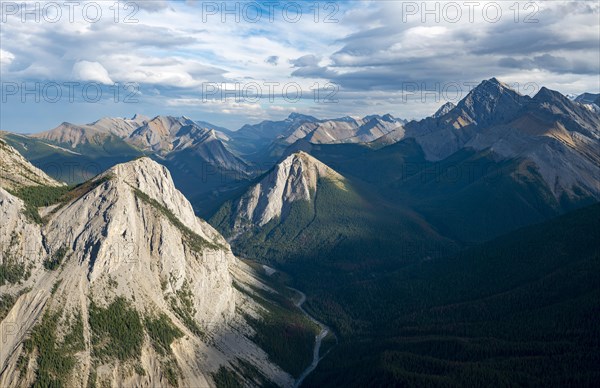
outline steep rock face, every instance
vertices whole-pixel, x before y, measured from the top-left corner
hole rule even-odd
[[[168,116],[157,116],[135,130],[132,134],[128,136],[128,142],[142,149],[164,154],[171,151],[174,147],[173,143],[175,135],[182,127],[193,125],[193,121],[184,117],[179,118]]]
[[[404,137],[414,137],[423,149],[428,160],[440,160],[445,158],[464,147],[467,142],[482,128],[503,123],[514,119],[525,104],[529,101],[529,97],[521,95],[496,79],[492,78],[484,81],[476,87],[452,109],[442,116],[432,116],[420,121],[413,121],[404,126],[405,132]]]
[[[193,249],[185,246],[186,236],[182,228],[188,228],[209,246],[214,245],[215,257],[221,257],[224,265],[220,270],[214,267],[205,273],[214,273],[226,276],[211,283],[206,281],[207,290],[198,290],[200,295],[211,295],[208,290],[212,287],[219,293],[214,296],[228,297],[232,291],[219,290],[218,284],[226,285],[232,283],[228,277],[227,264],[231,257],[218,233],[206,223],[195,217],[192,207],[180,192],[175,189],[168,170],[147,158],[143,158],[134,162],[118,165],[96,178],[95,182],[104,182],[79,199],[62,208],[47,226],[48,240],[60,242],[81,254],[80,260],[87,264],[90,282],[108,272],[130,271],[139,277],[138,269],[130,262],[141,263],[145,257],[157,255],[163,260],[158,265],[166,270],[162,275],[166,279],[172,274],[177,280],[174,286],[179,287],[186,276],[186,266],[188,256],[198,254]],[[155,201],[182,223],[181,227],[174,224],[151,204]],[[130,247],[127,258],[118,250],[113,247]],[[207,312],[212,308],[219,308],[220,302],[212,306],[207,306],[201,310]],[[214,264],[212,260],[206,260],[207,264]],[[214,315],[222,313],[218,309]],[[147,251],[148,247],[156,248]],[[62,235],[66,229],[67,235]]]
[[[85,386],[93,383],[114,386],[211,386],[214,375],[221,366],[236,365],[242,360],[254,366],[269,380],[284,386],[292,385],[293,378],[270,361],[266,353],[250,340],[254,330],[246,321],[246,316],[257,317],[262,308],[252,298],[233,287],[233,281],[244,287],[264,288],[247,267],[234,257],[227,242],[207,223],[195,217],[191,205],[174,186],[168,169],[147,158],[118,165],[76,189],[69,200],[49,209],[45,225],[33,224],[21,214],[23,203],[0,188],[0,212],[17,237],[10,237],[25,242],[28,250],[36,249],[40,252],[32,256],[31,276],[22,283],[0,287],[0,296],[15,295],[16,301],[0,324],[3,333],[9,333],[0,353],[0,386],[28,386],[47,377],[70,386]],[[39,336],[28,340],[32,330],[50,330],[57,339],[50,345],[65,357],[73,357],[78,361],[67,368],[66,376],[48,369],[40,360],[53,364],[45,352],[37,355],[27,348],[41,346]],[[98,332],[106,323],[91,315],[118,305],[132,326],[118,336],[127,336],[130,342],[117,345],[109,341],[119,341],[111,331]],[[159,317],[181,334],[165,345],[157,345],[147,321]],[[75,327],[80,331],[77,349],[66,344],[67,336]],[[134,346],[131,353],[113,355],[110,346],[123,353],[126,346]],[[22,374],[23,361],[32,372]],[[22,256],[22,244],[13,244]],[[0,238],[5,239],[4,224]],[[23,346],[26,341],[32,341],[33,345]],[[72,326],[78,319],[82,326]],[[40,367],[41,374],[32,373]],[[124,322],[112,322],[117,327]],[[103,341],[109,342],[108,351]]]
[[[35,167],[13,148],[7,144],[4,140],[0,139],[0,187],[7,189],[13,189],[24,186],[36,186],[41,185],[56,186],[61,185],[41,170]]]
[[[291,155],[278,164],[269,172],[241,198],[236,205],[237,212],[234,229],[242,229],[249,224],[258,226],[262,226],[277,217],[285,219],[293,202],[301,200],[309,201],[317,188],[318,179],[326,178],[336,182],[340,186],[344,187],[344,178],[332,169],[303,151]]]
[[[46,251],[44,245],[44,239],[40,226],[25,215],[25,202],[6,190],[15,191],[24,187],[37,186],[60,186],[60,184],[32,165],[14,149],[0,139],[0,302],[8,296],[13,298],[21,292],[26,284],[34,284],[39,280],[43,261],[46,257]],[[33,291],[30,296],[7,312],[7,317],[3,317],[0,310],[0,332],[2,336],[0,343],[0,375],[3,370],[9,357],[18,347],[23,335],[30,329],[45,303],[45,299]],[[0,376],[0,385],[7,386],[12,384],[5,384]]]
[[[39,226],[29,220],[23,213],[24,204],[22,200],[9,193],[0,186],[0,219],[2,223],[0,230],[0,263],[3,267],[3,271],[7,272],[22,271],[21,279],[26,277],[30,274],[34,267],[40,268],[44,252],[42,242],[42,234]],[[0,287],[4,283],[14,283],[7,275],[0,283]]]
[[[546,88],[542,87],[532,100],[532,104],[527,109],[543,120],[549,123],[560,122],[570,132],[578,132],[589,138],[597,140],[600,139],[600,116],[578,104],[574,103],[560,93]]]
[[[472,122],[481,127],[496,123],[505,121],[516,116],[523,105],[527,102],[529,98],[522,95],[512,89],[507,85],[494,78],[484,81],[474,89],[462,100],[457,105],[452,111],[455,111],[468,122]]]

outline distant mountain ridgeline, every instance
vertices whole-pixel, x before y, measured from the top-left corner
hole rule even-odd
[[[175,378],[198,384],[202,376],[218,382],[290,385],[306,363],[314,328],[281,295],[260,299],[265,280],[234,258],[233,254],[260,262],[291,275],[278,275],[307,294],[307,310],[334,329],[340,343],[305,382],[307,386],[424,385],[456,386],[499,383],[527,385],[587,385],[598,379],[596,361],[598,333],[592,317],[598,306],[598,202],[600,198],[600,119],[596,95],[588,93],[571,98],[543,87],[534,97],[521,95],[493,77],[484,81],[456,104],[445,104],[429,118],[407,122],[390,115],[325,119],[293,113],[284,120],[247,124],[235,132],[184,117],[105,118],[86,125],[63,124],[47,132],[29,136],[1,132],[0,208],[11,224],[1,237],[16,250],[4,252],[0,274],[9,296],[0,300],[0,312],[17,303],[19,317],[30,326],[39,321],[43,300],[55,307],[65,297],[72,316],[43,320],[42,333],[78,328],[78,310],[84,322],[112,311],[130,318],[137,312],[145,341],[131,342],[162,354],[127,364],[136,371],[124,383],[145,381],[141,370],[167,384],[174,378],[173,362],[183,362],[192,342],[203,342],[206,324],[229,322],[238,330],[259,330],[236,361],[229,358],[231,344],[217,334],[219,363],[203,366],[204,374],[183,365]],[[133,277],[138,264],[119,261],[105,245],[105,239],[144,242],[137,261],[147,267],[143,276]],[[35,353],[14,353],[0,360],[8,367],[3,382],[37,381],[21,367],[34,363]],[[84,328],[93,341],[82,350],[75,340],[67,357],[94,357],[106,350],[92,339],[106,327]],[[26,244],[25,235],[40,249],[25,263],[14,262],[13,255]],[[66,297],[73,293],[85,299],[93,293],[101,302],[87,306]],[[257,321],[251,311],[266,303],[267,321]],[[129,305],[113,298],[123,290],[136,295]],[[194,297],[188,286],[213,298],[214,306]],[[50,381],[67,381],[57,370],[43,370]],[[169,318],[144,314],[153,302]],[[260,348],[269,356],[256,360],[246,355]],[[34,281],[42,281],[39,295],[25,288]],[[88,370],[77,369],[76,382],[91,376]],[[76,235],[59,236],[66,226],[76,227]],[[167,334],[153,346],[155,328]],[[207,252],[225,259],[206,262]],[[304,349],[298,356],[282,344]],[[158,285],[158,300],[146,291]],[[36,342],[30,349],[53,349]],[[230,306],[242,306],[243,315]],[[210,225],[194,216],[209,218]]]

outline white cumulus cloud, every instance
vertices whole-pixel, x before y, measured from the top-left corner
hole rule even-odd
[[[109,75],[107,71],[101,64],[97,62],[84,61],[80,61],[74,64],[72,72],[75,79],[82,81],[87,81],[98,82],[104,84],[112,84],[113,82]]]

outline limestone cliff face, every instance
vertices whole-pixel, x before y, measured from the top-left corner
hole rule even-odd
[[[18,282],[0,283],[0,298],[14,298],[14,304],[0,320],[3,342],[0,354],[0,386],[30,386],[38,377],[32,372],[38,369],[36,350],[28,351],[24,345],[31,330],[41,325],[45,317],[58,314],[55,333],[57,350],[77,360],[71,372],[63,381],[67,386],[87,386],[92,381],[113,386],[180,386],[201,387],[213,385],[213,375],[221,366],[234,365],[241,359],[253,365],[271,381],[284,386],[293,385],[293,378],[270,361],[266,353],[251,341],[253,330],[245,320],[247,316],[256,316],[261,308],[247,293],[240,292],[233,284],[264,287],[249,268],[235,257],[226,241],[215,229],[195,216],[191,205],[174,186],[169,171],[149,158],[142,158],[128,163],[117,165],[71,192],[69,199],[44,211],[46,217],[43,225],[35,224],[23,215],[24,202],[0,188],[0,214],[2,218],[1,241],[11,247],[8,254],[23,257],[30,273]],[[143,327],[145,319],[163,315],[183,334],[169,345],[165,353],[158,352],[146,330],[139,353],[127,359],[98,356],[97,334],[91,327],[91,305],[106,307],[120,298],[138,314]],[[75,350],[61,346],[77,315],[82,319],[82,348]]]
[[[144,287],[153,292],[166,282],[167,291],[177,292],[185,281],[192,285],[192,292],[199,296],[196,307],[199,312],[201,321],[211,323],[222,314],[231,316],[234,306],[229,266],[234,258],[223,238],[205,222],[195,217],[191,205],[180,192],[175,189],[168,170],[146,157],[129,163],[115,166],[91,182],[96,187],[78,199],[59,210],[44,229],[50,250],[55,251],[64,246],[69,247],[82,265],[80,269],[92,284],[106,275],[113,275],[129,282],[131,291],[143,293]]]
[[[325,178],[335,181],[339,185],[344,185],[344,178],[331,168],[304,152],[299,152],[291,155],[278,164],[258,183],[249,189],[239,200],[236,205],[236,218],[233,229],[240,230],[250,225],[261,226],[278,217],[282,219],[286,217],[293,202],[301,200],[309,201],[317,188],[318,179]]]

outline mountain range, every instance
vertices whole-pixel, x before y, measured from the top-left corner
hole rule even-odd
[[[73,188],[60,185],[25,161],[6,143],[0,142],[2,160],[12,159],[20,162],[3,165],[4,175],[0,191],[2,259],[0,263],[0,324],[3,340],[0,356],[0,381],[3,386],[83,386],[87,385],[204,386],[224,378],[233,378],[251,385],[269,382],[286,386],[292,385],[301,365],[310,363],[314,325],[299,312],[275,302],[277,291],[262,282],[258,273],[233,255],[227,242],[216,230],[195,215],[190,204],[175,187],[167,169],[146,157],[115,166],[91,180]],[[307,349],[304,357],[283,355],[262,339],[267,335],[276,338],[282,334],[289,343]],[[294,335],[285,332],[288,324],[294,327]],[[22,169],[33,174],[23,181]],[[40,218],[31,217],[31,212],[39,212]]]
[[[293,386],[312,363],[316,369],[304,381],[305,386],[416,386],[515,385],[589,385],[600,377],[593,361],[598,350],[598,330],[592,319],[598,308],[598,203],[600,199],[600,117],[596,95],[587,93],[571,98],[546,88],[526,97],[494,78],[482,82],[459,102],[443,104],[431,117],[408,122],[390,115],[325,119],[294,113],[283,120],[249,124],[233,131],[182,116],[104,118],[85,126],[67,123],[36,135],[0,132],[0,212],[4,221],[0,234],[0,333],[10,333],[0,352],[0,383],[4,386],[94,385],[179,386]],[[306,292],[306,303],[299,307],[292,286]]]

